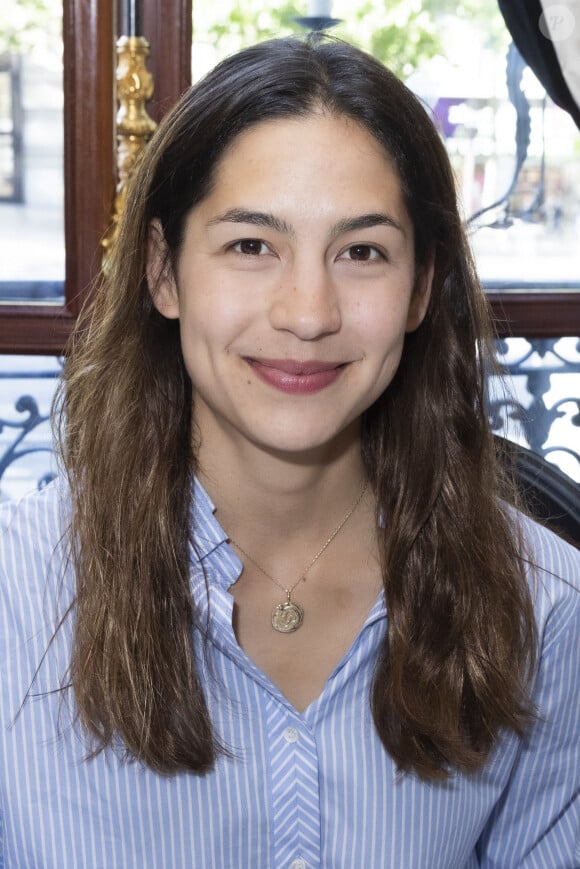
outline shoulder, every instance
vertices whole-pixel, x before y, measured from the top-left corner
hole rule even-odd
[[[576,866],[578,818],[577,800],[580,757],[579,723],[580,719],[580,552],[547,529],[521,514],[514,513],[514,521],[520,532],[529,583],[537,623],[538,660],[532,686],[533,721],[520,742],[507,785],[491,814],[479,843],[481,866]]]
[[[67,493],[61,482],[54,482],[41,491],[26,496],[16,501],[5,501],[0,504],[0,648],[0,660],[14,643],[31,636],[54,608],[51,604],[62,589],[64,558],[64,541],[69,515]]]
[[[523,554],[539,632],[539,637],[544,651],[557,640],[562,631],[580,630],[580,551],[546,528],[524,515],[516,513],[516,521],[522,537]]]
[[[0,568],[5,570],[16,564],[24,566],[31,557],[38,556],[43,557],[47,552],[52,551],[64,532],[68,519],[68,493],[62,481],[54,481],[42,490],[28,494],[17,500],[8,500],[0,502]]]

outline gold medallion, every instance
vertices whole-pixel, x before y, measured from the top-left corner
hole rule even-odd
[[[229,538],[231,543],[263,574],[280,589],[286,593],[286,601],[275,606],[271,614],[271,624],[273,629],[281,633],[293,633],[301,627],[304,617],[304,610],[302,606],[291,601],[291,595],[299,583],[306,580],[306,575],[316,563],[344,526],[362,500],[367,488],[367,484],[365,480],[357,499],[308,564],[294,584],[287,587],[272,576],[247,552],[233,538]]]
[[[283,633],[288,633],[296,631],[302,624],[304,616],[304,609],[298,604],[288,600],[279,604],[272,609],[271,621],[272,627],[277,631]]]

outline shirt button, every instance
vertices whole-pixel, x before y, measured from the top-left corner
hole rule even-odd
[[[305,861],[302,859],[296,859],[290,864],[289,869],[307,869],[307,865]]]
[[[299,738],[299,732],[297,728],[292,726],[288,726],[283,732],[283,736],[285,740],[289,743],[296,743]],[[303,861],[299,860],[295,861],[291,864],[291,869],[305,869],[306,863],[305,865]]]

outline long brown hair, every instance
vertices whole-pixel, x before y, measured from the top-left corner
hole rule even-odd
[[[241,131],[264,119],[306,115],[316,107],[356,120],[381,143],[398,173],[415,234],[416,260],[420,270],[434,254],[435,271],[431,303],[421,327],[407,337],[400,366],[392,385],[364,415],[362,449],[368,476],[374,486],[389,628],[379,653],[370,702],[378,735],[399,766],[427,778],[442,777],[454,769],[474,770],[484,763],[502,727],[522,732],[528,717],[526,688],[534,657],[533,617],[520,542],[504,502],[484,405],[484,372],[491,359],[489,317],[460,222],[451,167],[438,134],[422,105],[402,83],[373,58],[336,40],[276,40],[252,47],[224,61],[181,99],[149,143],[131,189],[109,273],[102,278],[93,306],[82,315],[66,364],[60,399],[61,451],[72,494],[71,553],[76,576],[75,627],[70,674],[80,721],[94,738],[96,751],[120,740],[128,754],[163,772],[209,770],[219,751],[199,680],[191,639],[197,616],[190,597],[189,576],[192,540],[192,479],[197,465],[191,421],[194,393],[183,364],[177,324],[156,312],[146,278],[147,233],[152,218],[160,220],[173,264],[178,260],[186,216],[208,193],[219,157]]]

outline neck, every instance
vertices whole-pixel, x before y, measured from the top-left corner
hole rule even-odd
[[[249,550],[263,551],[286,544],[293,546],[298,539],[305,549],[315,548],[330,524],[344,513],[359,495],[365,477],[360,448],[359,429],[345,432],[328,446],[301,455],[282,455],[262,449],[245,441],[241,444],[224,444],[214,431],[204,444],[203,438],[198,453],[200,479],[216,506],[216,515],[226,532]]]

